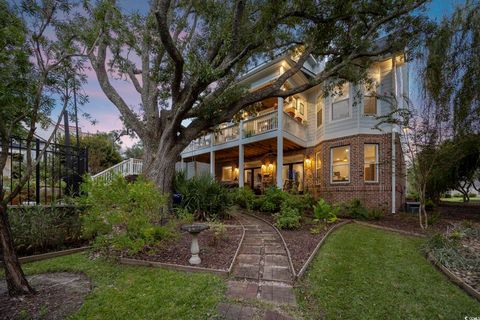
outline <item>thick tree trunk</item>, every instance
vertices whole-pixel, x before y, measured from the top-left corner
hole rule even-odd
[[[14,247],[13,239],[11,235],[11,230],[8,221],[7,210],[7,206],[0,205],[0,241],[2,253],[2,257],[8,291],[10,296],[16,296],[35,293],[35,292],[28,283],[21,267],[16,253]]]

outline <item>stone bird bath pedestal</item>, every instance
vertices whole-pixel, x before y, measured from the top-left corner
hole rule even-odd
[[[209,229],[209,226],[205,224],[191,224],[187,225],[182,225],[181,229],[188,232],[192,235],[191,250],[192,255],[188,262],[192,265],[199,265],[201,262],[199,255],[198,234],[203,231]]]

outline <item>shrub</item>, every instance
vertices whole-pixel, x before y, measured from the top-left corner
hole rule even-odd
[[[264,194],[261,198],[259,210],[261,211],[268,212],[278,212],[280,209],[283,202],[286,198],[289,195],[278,188],[274,187],[269,187],[271,188],[266,189]]]
[[[58,250],[82,243],[87,239],[82,238],[80,215],[82,208],[73,206],[63,207],[27,206],[26,207],[8,208],[10,222],[15,248],[20,255],[43,253],[52,250]]]
[[[314,215],[316,220],[320,222],[323,222],[325,226],[329,223],[334,223],[337,219],[337,215],[336,215],[338,210],[329,205],[324,199],[320,198],[314,207]]]
[[[181,193],[182,199],[178,206],[187,210],[192,213],[196,219],[203,220],[213,220],[226,217],[227,213],[227,209],[231,204],[231,198],[229,195],[229,191],[209,175],[205,175],[198,177],[194,177],[190,179],[186,179],[182,173],[178,173],[176,177],[174,185],[176,192]]]
[[[433,200],[429,199],[425,202],[425,209],[428,211],[430,211],[434,209],[435,208],[435,204],[434,204]]]
[[[369,215],[368,209],[364,207],[359,199],[353,199],[353,200],[343,206],[344,208],[344,212],[347,216],[352,218],[355,219],[368,219]]]
[[[455,198],[459,198],[463,197],[463,195],[459,193],[456,193],[452,196]]]
[[[451,194],[448,193],[444,195],[444,198],[452,198]]]
[[[469,195],[469,198],[475,198],[477,195],[478,194],[472,193],[467,194]]]
[[[380,220],[383,216],[384,218],[384,211],[380,209],[376,208],[368,211],[368,219],[371,220]]]
[[[155,245],[163,240],[173,238],[175,234],[171,225],[161,226],[159,223],[161,219],[160,213],[165,201],[164,197],[152,183],[140,178],[135,183],[129,183],[121,176],[115,178],[109,183],[99,180],[88,179],[82,186],[83,195],[78,201],[87,207],[82,217],[84,235],[91,237],[96,236],[93,244],[95,249],[106,253],[115,252],[122,252],[129,255],[137,253],[146,247]]]
[[[241,207],[249,210],[254,208],[255,196],[254,192],[249,188],[245,187],[241,188],[239,188],[233,192],[233,202],[240,206]]]
[[[294,208],[291,207],[287,205],[283,205],[281,208],[280,212],[278,212],[274,214],[275,222],[275,226],[281,229],[294,229],[299,227],[300,225],[300,220],[301,216],[298,209]]]
[[[218,244],[221,240],[225,240],[227,237],[227,230],[224,224],[219,222],[215,222],[210,224],[210,230],[212,230],[212,235],[210,238],[210,244],[213,246],[217,246]]]

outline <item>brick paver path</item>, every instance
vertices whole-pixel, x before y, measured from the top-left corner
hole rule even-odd
[[[237,214],[236,217],[241,221],[245,228],[245,237],[235,264],[233,268],[231,278],[228,283],[227,301],[219,305],[218,310],[223,319],[296,319],[287,314],[286,310],[291,310],[290,314],[296,311],[296,301],[292,286],[293,278],[286,250],[280,237],[270,225],[256,218],[243,214]]]

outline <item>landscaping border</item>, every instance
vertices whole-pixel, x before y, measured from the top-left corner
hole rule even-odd
[[[299,279],[303,276],[321,247],[324,243],[328,236],[334,231],[340,227],[344,225],[348,224],[352,222],[352,220],[347,220],[339,223],[335,225],[330,229],[326,232],[326,233],[318,243],[314,250],[309,257],[300,270],[298,274],[295,275],[295,280]]]
[[[55,251],[42,254],[27,256],[23,257],[19,257],[19,261],[22,263],[33,262],[63,256],[72,254],[84,251],[90,248],[90,246],[84,246],[82,247],[81,247],[69,249],[59,251]],[[0,260],[0,264],[3,264],[2,260],[1,262]]]
[[[440,271],[452,282],[462,289],[463,290],[468,294],[479,301],[480,303],[480,292],[479,292],[472,287],[439,262],[438,262],[430,252],[426,254],[427,261],[428,260],[429,261]]]
[[[239,243],[234,255],[231,263],[228,269],[217,269],[200,267],[184,265],[154,261],[145,260],[128,258],[121,257],[118,261],[123,264],[127,265],[142,266],[157,267],[172,270],[190,272],[205,272],[223,276],[228,276],[231,272],[236,261],[238,255],[245,236],[245,228],[242,222],[238,220],[242,229],[242,235],[240,239]]]
[[[362,221],[354,220],[353,220],[355,223],[366,226],[379,229],[386,231],[389,231],[399,233],[405,235],[419,237],[425,238],[428,236],[426,235],[402,230],[388,227],[381,226]]]
[[[174,264],[160,262],[144,260],[127,258],[119,258],[119,262],[126,265],[138,266],[142,266],[157,267],[171,270],[191,272],[205,272],[212,273],[218,275],[224,276],[228,276],[228,270],[215,269],[199,267],[190,266]]]
[[[258,216],[245,211],[244,209],[243,211],[241,212],[264,222],[273,228],[277,233],[280,237],[286,250],[289,262],[290,268],[292,272],[294,279],[296,279],[296,273],[293,264],[290,252],[286,243],[280,231],[271,223],[265,219],[262,218]]]

